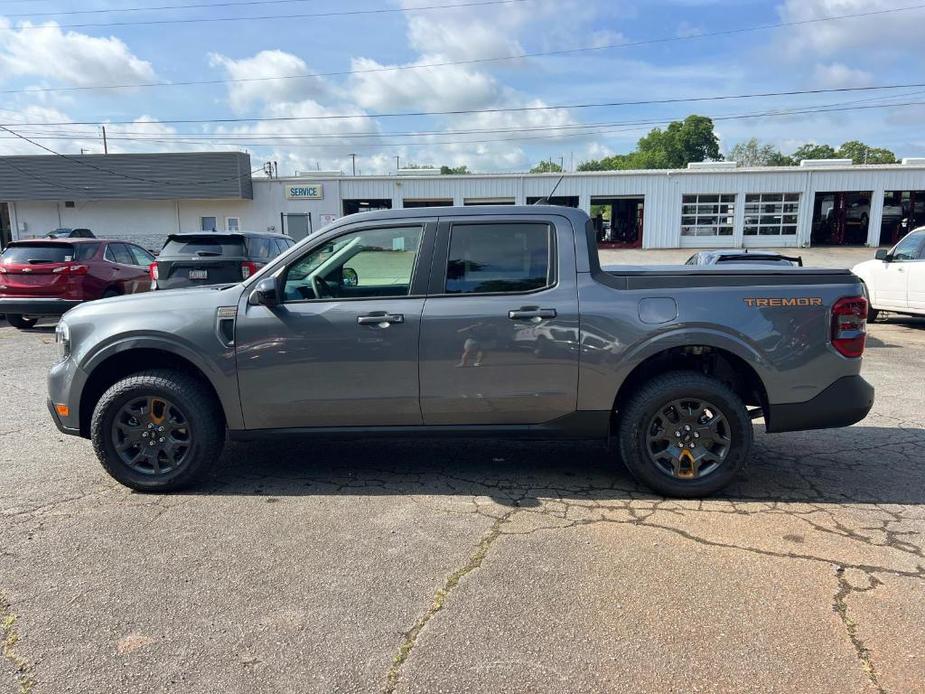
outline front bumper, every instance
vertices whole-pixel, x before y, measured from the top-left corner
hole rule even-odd
[[[18,314],[32,316],[60,316],[72,308],[82,303],[78,300],[70,300],[55,298],[0,298],[0,314]]]
[[[54,423],[60,432],[69,435],[80,436],[80,432],[79,427],[70,427],[63,424],[50,397],[47,401],[47,405]]]
[[[874,388],[859,375],[841,377],[810,400],[802,403],[792,403],[769,406],[766,418],[768,433],[843,427],[854,424],[865,418],[873,406],[874,396]]]

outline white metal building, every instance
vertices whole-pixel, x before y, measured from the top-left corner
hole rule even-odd
[[[845,161],[804,162],[802,166],[746,169],[727,163],[693,165],[689,169],[575,173],[561,174],[425,175],[344,176],[327,173],[287,178],[255,178],[228,197],[208,199],[186,197],[143,199],[83,196],[71,186],[60,189],[60,199],[30,199],[20,180],[15,199],[6,193],[0,176],[0,207],[5,206],[13,238],[37,236],[57,227],[89,227],[98,235],[141,239],[155,246],[155,237],[178,231],[222,229],[282,230],[299,238],[346,214],[367,209],[484,204],[530,204],[555,190],[550,202],[582,208],[596,219],[602,243],[618,247],[668,248],[689,247],[787,247],[823,244],[876,246],[893,242],[909,225],[925,223],[925,159],[908,159],[898,165],[853,166]],[[175,155],[134,155],[159,159]]]

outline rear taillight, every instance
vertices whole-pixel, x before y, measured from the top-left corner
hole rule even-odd
[[[66,273],[73,276],[80,276],[87,275],[89,271],[88,265],[70,263],[51,270],[55,274]]]
[[[157,288],[157,281],[159,277],[158,268],[157,262],[152,262],[149,266],[149,275],[151,282],[150,287],[151,291]]]
[[[841,354],[847,357],[860,357],[864,351],[867,331],[866,326],[868,311],[868,301],[863,297],[848,297],[840,299],[833,305],[831,323],[831,344]]]
[[[262,263],[256,263],[249,261],[244,261],[241,265],[241,271],[243,279],[247,279],[254,274],[261,268],[265,265]]]

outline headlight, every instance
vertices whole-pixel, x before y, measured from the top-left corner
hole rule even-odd
[[[61,319],[56,326],[55,335],[55,341],[58,348],[58,360],[63,361],[69,357],[71,344],[69,325]]]

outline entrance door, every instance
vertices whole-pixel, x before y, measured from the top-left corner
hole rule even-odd
[[[286,215],[286,227],[284,231],[290,235],[297,242],[309,235],[311,231],[310,214],[304,213],[290,213]]]
[[[576,407],[578,375],[578,312],[572,231],[552,226],[547,218],[520,217],[488,222],[478,217],[456,219],[440,224],[429,294],[422,319],[421,350],[421,406],[425,425],[540,424],[571,413]]]
[[[11,222],[9,208],[9,204],[0,202],[0,251],[11,241]]]
[[[296,258],[278,276],[283,302],[273,308],[249,305],[246,291],[239,306],[235,337],[240,396],[247,429],[346,426],[420,425],[418,362],[418,343],[424,291],[430,266],[427,244],[435,232],[435,224],[421,219],[411,223],[342,228]]]

